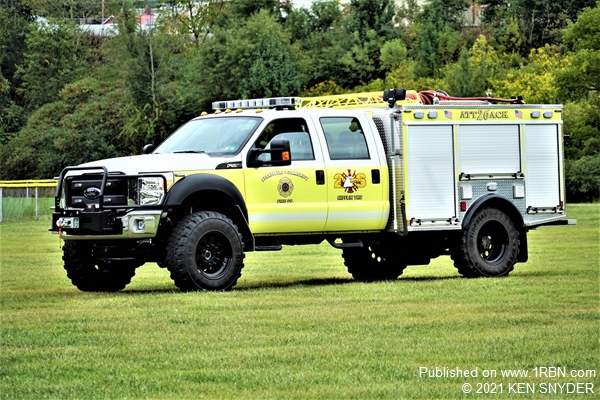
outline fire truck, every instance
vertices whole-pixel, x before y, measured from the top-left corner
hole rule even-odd
[[[383,92],[307,98],[289,97],[214,102],[212,113],[204,113],[182,126],[157,147],[146,145],[142,155],[95,161],[63,169],[58,180],[51,230],[65,241],[63,252],[64,267],[72,283],[82,291],[120,291],[130,282],[138,267],[149,261],[167,269],[176,286],[185,291],[220,291],[232,289],[241,275],[246,251],[281,251],[282,246],[327,243],[340,250],[346,267],[354,279],[365,282],[397,279],[408,265],[427,265],[433,257],[450,256],[463,277],[496,277],[509,275],[516,263],[528,260],[527,232],[543,225],[575,224],[566,217],[563,158],[562,106],[524,104],[522,99],[454,98],[441,91],[412,91],[393,89]]]

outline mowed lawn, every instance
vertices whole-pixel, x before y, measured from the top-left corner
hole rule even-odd
[[[461,279],[447,256],[435,260],[427,267],[409,267],[396,282],[366,284],[354,282],[344,268],[340,252],[326,245],[286,247],[281,252],[248,253],[242,278],[232,291],[224,293],[179,293],[166,271],[153,264],[143,265],[125,291],[112,294],[79,292],[68,280],[62,266],[58,237],[47,232],[49,221],[4,222],[0,224],[0,344],[0,399],[83,398],[107,399],[300,398],[316,399],[516,397],[515,391],[525,391],[518,398],[571,398],[574,394],[542,394],[544,384],[553,383],[555,389],[568,390],[567,383],[589,383],[595,393],[582,393],[577,398],[598,398],[600,387],[599,317],[600,313],[600,204],[568,206],[568,216],[578,220],[578,226],[545,226],[529,233],[530,261],[517,265],[509,277],[496,279]],[[458,370],[475,371],[476,377],[435,376]],[[524,370],[528,377],[503,378],[502,370]],[[489,393],[494,383],[497,394],[476,394],[479,382]],[[472,385],[472,393],[464,394],[465,383]],[[567,372],[544,376],[539,371]],[[434,373],[429,377],[423,367]]]

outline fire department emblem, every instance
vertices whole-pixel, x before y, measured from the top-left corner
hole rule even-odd
[[[340,189],[344,189],[345,193],[352,193],[356,192],[360,188],[365,187],[367,183],[365,174],[353,172],[349,169],[347,173],[344,172],[334,175],[334,188]]]
[[[278,188],[279,194],[283,197],[288,197],[292,194],[294,187],[293,183],[292,182],[289,178],[285,177],[284,177],[279,180]]]

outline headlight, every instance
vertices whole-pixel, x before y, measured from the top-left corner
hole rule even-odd
[[[138,205],[156,205],[161,204],[164,197],[165,196],[169,178],[171,178],[171,184],[172,182],[172,174],[164,174],[168,177],[151,176],[138,178]]]

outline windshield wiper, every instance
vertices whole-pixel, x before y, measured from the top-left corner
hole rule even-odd
[[[179,151],[175,151],[172,153],[191,153],[200,154],[205,153],[205,151],[197,150],[183,150]]]

